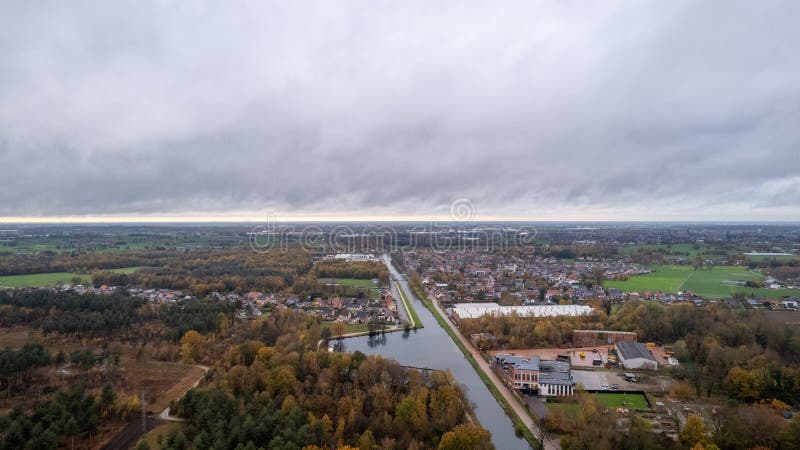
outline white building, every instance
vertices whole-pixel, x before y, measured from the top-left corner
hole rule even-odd
[[[512,306],[502,306],[496,303],[459,303],[453,305],[453,314],[460,319],[470,319],[479,318],[486,314],[499,316],[515,313],[523,317],[543,317],[566,316],[578,316],[592,314],[593,308],[583,305],[534,305]]]
[[[377,259],[374,255],[368,254],[337,254],[335,255],[328,255],[328,258],[339,259],[350,261],[377,261]]]

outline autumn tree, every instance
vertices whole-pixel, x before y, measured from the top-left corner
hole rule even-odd
[[[188,330],[181,339],[181,356],[185,363],[190,364],[195,364],[201,359],[205,345],[205,337],[201,334],[193,330]]]
[[[346,329],[344,322],[340,322],[336,321],[331,327],[331,329],[333,336],[341,336],[345,333],[345,329]]]
[[[457,425],[452,431],[449,431],[443,435],[438,447],[439,450],[460,450],[464,449],[483,450],[493,450],[494,447],[490,439],[490,434],[487,430],[466,424]]]
[[[703,446],[707,445],[710,441],[707,430],[702,418],[697,415],[690,415],[687,419],[683,429],[680,433],[679,438],[680,442],[690,447],[700,444]]]

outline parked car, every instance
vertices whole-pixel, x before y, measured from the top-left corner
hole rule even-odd
[[[617,384],[613,384],[609,387],[613,390],[617,390],[619,389],[619,385]]]

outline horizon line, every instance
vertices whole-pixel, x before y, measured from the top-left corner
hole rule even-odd
[[[564,218],[501,216],[491,216],[461,220],[448,216],[395,215],[351,216],[319,216],[300,215],[283,217],[271,216],[111,216],[0,216],[0,224],[17,224],[21,225],[32,224],[42,225],[73,224],[177,224],[226,223],[230,224],[241,223],[253,224],[262,223],[324,223],[347,222],[367,223],[372,222],[425,222],[458,223],[515,222],[566,223],[622,223],[626,222],[649,223],[746,223],[750,224],[765,223],[800,224],[800,220],[774,219],[744,219],[698,218],[693,219],[661,217],[624,217],[612,219],[601,219],[594,217],[576,217]]]

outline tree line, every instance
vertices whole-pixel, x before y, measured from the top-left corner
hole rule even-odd
[[[8,327],[16,325],[29,325],[42,330],[45,335],[56,334],[67,336],[116,338],[126,341],[151,340],[151,330],[156,329],[156,336],[176,343],[187,330],[194,330],[203,333],[219,332],[221,314],[231,322],[239,304],[216,300],[183,300],[176,303],[159,305],[148,304],[144,299],[119,294],[107,296],[45,290],[29,291],[0,291],[0,327]]]

